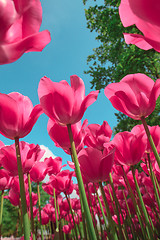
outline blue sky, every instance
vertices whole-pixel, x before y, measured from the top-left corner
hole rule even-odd
[[[98,42],[95,40],[96,34],[91,32],[87,29],[84,8],[82,0],[72,0],[68,1],[64,0],[48,0],[46,1],[41,1],[43,10],[43,19],[41,27],[41,31],[47,29],[50,31],[52,40],[44,49],[42,52],[33,52],[24,54],[21,58],[14,63],[0,66],[1,89],[1,93],[19,92],[24,95],[29,97],[34,105],[38,104],[39,102],[37,91],[39,82],[44,75],[48,77],[53,81],[58,82],[65,79],[70,83],[70,76],[75,74],[82,78],[85,84],[86,90],[86,96],[91,90],[90,77],[82,72],[87,69],[86,60],[88,55],[92,53],[92,49],[98,46]],[[116,111],[112,106],[108,99],[104,96],[104,91],[102,90],[99,95],[97,101],[86,110],[83,120],[84,119],[88,118],[89,124],[94,123],[102,124],[105,119],[108,122],[112,129],[116,124],[116,118],[114,114]],[[28,142],[46,146],[57,156],[61,156],[64,163],[71,158],[60,149],[55,147],[47,132],[47,127],[48,117],[42,114],[29,135],[22,139],[20,139]],[[7,139],[0,135],[0,139],[6,144],[13,144],[13,141]],[[89,4],[94,1],[88,1]]]

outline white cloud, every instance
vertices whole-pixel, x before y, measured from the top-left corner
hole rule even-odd
[[[40,148],[46,151],[45,152],[45,153],[41,159],[41,161],[44,161],[45,158],[49,158],[50,157],[55,158],[56,156],[51,152],[53,151],[49,150],[49,148],[43,145],[40,145]]]

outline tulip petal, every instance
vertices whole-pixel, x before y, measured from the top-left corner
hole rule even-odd
[[[15,61],[22,56],[25,52],[36,51],[42,51],[45,46],[51,41],[50,34],[47,30],[44,31],[40,32],[23,39],[21,41],[9,44],[0,45],[0,64],[5,64],[10,63]]]

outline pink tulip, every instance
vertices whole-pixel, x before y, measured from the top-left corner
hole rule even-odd
[[[47,225],[48,224],[50,219],[49,218],[48,214],[42,209],[41,212],[41,224],[43,225]],[[38,216],[38,221],[40,221],[39,217],[39,213]]]
[[[160,33],[160,20],[159,16],[160,8],[160,4],[159,0],[156,0],[153,2],[149,0],[121,0],[121,3],[119,8],[119,12],[122,23],[125,27],[127,27],[135,24],[138,29],[144,34],[142,35],[138,34],[134,34],[124,33],[125,40],[127,44],[134,44],[138,47],[142,49],[147,50],[153,48],[157,51],[160,52],[160,41],[159,37]]]
[[[19,206],[20,204],[20,190],[19,179],[17,175],[16,177],[14,177],[11,183],[9,194],[10,195],[3,197],[10,200],[8,201],[12,202],[10,203],[15,206]],[[28,181],[26,176],[24,174],[25,193],[26,192],[27,194],[28,190]]]
[[[42,20],[42,9],[41,4],[39,0],[18,1],[14,0],[13,1],[9,0],[0,1],[0,23],[1,21],[0,30],[0,64],[5,64],[10,63],[15,61],[22,56],[25,52],[38,51],[42,51],[43,49],[51,40],[49,31],[45,30],[41,32],[39,32]]]
[[[125,131],[127,132],[121,132],[117,133],[112,141],[116,148],[115,155],[115,159],[118,163],[122,165],[126,165],[131,166],[138,163],[142,158],[145,152],[146,148],[146,138],[144,134],[134,135],[133,133],[129,132]]]
[[[159,89],[160,79],[159,79],[155,82],[150,78],[144,74],[139,73],[137,74],[131,74],[124,77],[120,82],[116,83],[112,83],[107,86],[104,91],[105,95],[109,99],[113,106],[115,108],[119,111],[136,120],[140,120],[142,116],[143,117],[146,117],[150,115],[154,110],[156,105],[156,101],[159,95],[160,87]]]
[[[28,173],[34,164],[35,162],[40,160],[44,153],[44,149],[43,151],[38,145],[32,144],[27,143],[27,142],[22,141],[18,144],[20,144],[21,157],[23,173]],[[13,145],[2,147],[0,150],[0,162],[3,167],[8,171],[9,171],[12,176],[14,176],[18,175],[18,170],[16,153],[15,144],[11,144]]]
[[[103,153],[99,150],[95,148],[88,147],[83,149],[79,152],[78,157],[79,162],[81,171],[86,181],[91,182],[97,182],[104,181],[107,179],[110,172],[113,164],[115,148],[112,145],[111,150],[109,147],[105,149]]]
[[[87,126],[85,130],[86,134],[85,139],[84,141],[86,146],[96,148],[100,150],[102,150],[104,149],[103,144],[110,141],[112,135],[112,131],[107,121],[104,121],[102,125],[96,124],[91,124]]]
[[[31,169],[29,173],[30,173],[31,180],[34,182],[39,182],[43,181],[47,173],[47,166],[45,162],[36,162]]]
[[[149,130],[151,135],[156,148],[159,153],[160,151],[160,128],[157,124],[157,126],[150,126],[148,125]],[[145,132],[144,127],[142,124],[141,125],[137,125],[130,131],[132,132],[136,135],[142,133],[142,131],[145,136],[146,136],[147,142],[146,152],[149,153],[153,152],[153,151],[150,144]]]
[[[46,163],[47,167],[47,171],[48,175],[50,175],[54,174],[54,175],[58,174],[61,170],[63,166],[62,165],[62,158],[60,157],[54,157],[56,158],[48,157],[50,158],[45,158],[44,162]]]
[[[62,230],[65,234],[69,234],[70,233],[72,228],[71,227],[70,225],[64,225],[62,229]]]
[[[52,185],[57,191],[62,192],[63,192],[70,195],[72,193],[73,189],[73,183],[72,178],[73,172],[71,172],[68,170],[64,170],[62,171],[55,176],[56,175],[52,175],[50,178],[50,181]]]
[[[13,178],[9,176],[8,170],[7,172],[5,169],[0,169],[0,191],[7,189],[9,189],[11,185],[12,181]]]
[[[15,139],[15,137],[22,138],[29,134],[32,129],[38,118],[42,113],[42,109],[40,105],[39,104],[34,107],[33,106],[31,100],[27,97],[17,92],[15,92],[8,94],[4,94],[0,93],[0,106],[1,110],[0,121],[1,122],[0,127],[0,133],[6,137],[11,139]]]
[[[69,138],[67,126],[61,125],[60,125],[55,121],[54,121],[51,119],[49,119],[47,127],[48,134],[55,144],[56,147],[61,147],[67,154],[71,154],[70,149],[71,149],[70,140]],[[71,125],[74,140],[76,149],[78,153],[84,146],[84,142],[83,142],[85,135],[85,131],[84,129],[88,122],[86,119],[81,126],[81,121]]]
[[[90,92],[86,97],[85,94],[85,88],[84,83],[81,78],[75,75],[70,76],[71,86],[64,80],[58,83],[56,82],[52,82],[49,78],[45,77],[43,77],[40,81],[38,89],[38,93],[41,105],[45,114],[50,118],[60,124],[64,124],[65,125],[70,124],[74,124],[81,120],[86,110],[92,103],[96,101],[99,91],[94,91]]]

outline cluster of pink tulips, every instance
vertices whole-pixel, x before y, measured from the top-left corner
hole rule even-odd
[[[142,121],[142,125],[136,125],[133,130],[117,133],[111,141],[112,131],[106,120],[101,124],[88,124],[87,120],[80,122],[88,107],[96,101],[99,91],[92,91],[86,97],[84,82],[76,74],[70,77],[71,86],[67,81],[54,82],[45,76],[41,79],[38,88],[39,104],[33,107],[30,99],[17,92],[6,94],[0,93],[0,133],[7,138],[14,140],[12,145],[6,146],[0,141],[0,186],[1,194],[0,221],[0,238],[1,236],[4,192],[8,191],[7,199],[15,206],[19,206],[22,218],[22,240],[37,239],[35,228],[35,219],[38,219],[42,240],[44,239],[44,225],[50,239],[77,239],[94,240],[106,239],[115,240],[138,239],[151,240],[160,238],[160,146],[160,126],[147,126],[146,119],[155,109],[156,101],[160,94],[160,78],[155,81],[141,73],[127,75],[118,83],[112,83],[105,87],[104,93],[115,108],[133,119]],[[17,60],[23,53],[31,51],[41,51],[50,41],[50,35],[48,31],[39,32],[42,19],[42,12],[40,0],[16,1],[6,0],[0,2],[0,60],[0,64],[10,63]],[[126,42],[136,45],[145,50],[152,48],[160,52],[160,19],[159,14],[160,2],[155,0],[154,4],[149,0],[122,0],[119,9],[121,20],[124,26],[136,25],[143,35],[131,34],[124,34]],[[71,156],[71,161],[62,166],[62,157],[41,159],[45,152],[37,145],[19,140],[30,133],[35,123],[43,112],[49,117],[47,128],[48,134],[56,146],[61,148]],[[43,191],[50,195],[50,199],[43,208],[41,207],[40,184],[48,174],[49,180],[42,184]],[[32,192],[32,182],[37,183],[37,193]],[[74,191],[77,197],[71,197]],[[68,170],[62,169],[68,165]],[[77,181],[72,181],[76,177]]]

